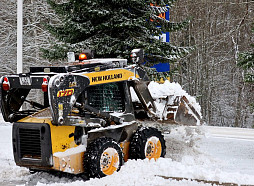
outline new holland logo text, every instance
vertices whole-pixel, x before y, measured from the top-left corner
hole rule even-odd
[[[123,77],[122,73],[118,73],[120,74],[113,74],[109,75],[99,76],[92,77],[92,82],[107,81],[117,79],[121,79]]]
[[[61,97],[70,96],[74,94],[74,89],[68,89],[59,91],[58,90],[57,97]]]

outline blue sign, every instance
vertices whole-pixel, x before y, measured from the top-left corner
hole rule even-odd
[[[151,67],[153,68],[157,68],[155,69],[159,72],[166,72],[170,71],[170,64],[168,63],[161,63],[157,64],[153,66]]]
[[[161,63],[157,64],[153,66],[151,67],[153,68],[157,68],[155,69],[159,72],[166,72],[170,71],[170,64],[168,63]],[[161,40],[165,42],[170,42],[170,33],[168,32],[164,32],[166,33],[162,33],[162,34],[159,38],[159,39],[163,39]],[[170,14],[168,10],[165,14],[165,18],[166,20],[170,20]]]

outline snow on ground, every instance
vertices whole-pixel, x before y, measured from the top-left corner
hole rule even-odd
[[[96,186],[107,185],[128,185],[132,186],[153,185],[164,186],[169,185],[180,186],[213,185],[191,180],[182,180],[178,181],[167,177],[179,177],[203,180],[208,180],[217,181],[225,183],[248,184],[254,184],[254,160],[252,156],[254,153],[253,141],[251,137],[243,140],[238,138],[240,136],[234,135],[234,130],[230,138],[222,131],[228,131],[227,128],[217,129],[217,133],[209,127],[188,127],[178,126],[168,127],[158,126],[159,128],[164,129],[167,148],[167,153],[165,158],[161,158],[157,161],[139,160],[130,160],[124,164],[119,172],[109,176],[99,179],[92,179],[88,181],[84,181],[76,177],[72,178],[62,177],[61,178],[47,173],[40,173],[30,174],[26,168],[16,166],[12,155],[11,132],[11,124],[3,122],[0,126],[0,143],[1,147],[0,156],[0,185],[13,186],[13,185],[64,186],[92,185]],[[248,129],[249,136],[254,136],[254,130]],[[171,128],[171,133],[166,132]],[[216,135],[221,132],[220,136]],[[244,131],[246,129],[240,129]]]
[[[199,142],[200,150],[204,153],[212,155],[218,159],[221,162],[223,171],[232,172],[238,171],[239,173],[246,174],[254,175],[254,130],[252,129],[231,128],[225,127],[206,127],[206,130],[210,132],[207,133],[208,137]]]

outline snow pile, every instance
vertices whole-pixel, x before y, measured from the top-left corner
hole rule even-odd
[[[110,185],[114,186],[123,185],[131,186],[136,185],[144,186],[149,185],[156,185],[160,186],[171,185],[204,185],[204,183],[199,183],[196,181],[191,181],[191,179],[204,180],[211,181],[211,180],[223,183],[250,184],[254,184],[253,176],[237,173],[229,173],[223,172],[218,168],[214,168],[210,166],[212,162],[204,158],[200,160],[197,158],[190,156],[186,156],[181,162],[177,162],[167,158],[161,158],[157,161],[145,159],[146,160],[130,160],[122,167],[120,171],[113,174],[113,175],[101,178],[100,179],[96,178],[85,182],[81,180],[77,180],[73,182],[63,183],[45,183],[38,182],[36,186],[80,186],[78,185],[87,186]],[[174,178],[186,178],[189,180],[182,180],[178,181],[174,180]],[[206,185],[212,185],[211,183]]]
[[[202,127],[197,127],[177,126],[171,126],[170,133],[171,134],[164,134],[164,135],[166,142],[167,152],[166,157],[171,159],[175,161],[182,161],[183,157],[187,155],[195,156],[199,156],[201,154],[198,149],[198,144],[205,136],[205,132]]]
[[[151,94],[155,99],[157,98],[169,96],[181,96],[187,94],[186,91],[184,91],[180,85],[181,84],[175,83],[176,82],[171,83],[167,80],[162,84],[153,81],[148,85],[149,91],[150,89]]]
[[[85,186],[110,185],[115,186],[124,184],[128,186],[137,185],[143,186],[150,185],[154,185],[163,186],[167,185],[172,186],[183,186],[190,185],[194,186],[205,185],[214,185],[216,184],[200,182],[199,180],[212,181],[215,183],[223,183],[248,184],[254,184],[254,175],[250,175],[238,172],[237,169],[232,172],[223,171],[223,163],[219,160],[200,152],[198,146],[200,140],[206,138],[206,131],[203,127],[173,126],[170,134],[164,134],[167,145],[167,151],[166,158],[161,158],[157,161],[151,160],[128,160],[122,167],[120,171],[113,174],[113,175],[98,179],[96,178],[85,182],[81,180],[76,180],[72,182],[64,183],[60,183],[57,181],[54,183],[48,183],[44,181],[38,180],[37,186],[78,186],[80,185]],[[175,179],[179,177],[179,181]]]
[[[159,83],[153,81],[149,83],[148,88],[151,94],[151,95],[155,101],[155,104],[157,108],[157,116],[161,119],[166,118],[164,111],[167,101],[169,105],[174,105],[174,102],[177,97],[181,98],[181,97],[185,96],[189,102],[199,115],[202,117],[200,104],[196,101],[195,97],[191,96],[184,90],[182,88],[179,83],[174,83],[176,82],[170,83],[167,79],[163,84]],[[133,88],[131,88],[131,94],[133,103],[134,102],[139,102],[139,100]],[[193,115],[197,120],[198,122],[198,120],[193,112],[189,108],[189,114]],[[167,99],[165,98],[169,98],[169,100],[165,100]]]
[[[171,99],[168,101],[172,104],[176,97],[180,97],[185,96],[189,101],[192,106],[193,106],[200,116],[201,116],[201,108],[199,104],[194,97],[189,95],[185,90],[183,90],[180,84],[175,82],[171,83],[167,80],[162,84],[152,81],[148,86],[149,90],[153,98],[158,102],[158,98],[165,98],[169,95]]]
[[[201,140],[205,139],[206,131],[201,127],[172,126],[170,134],[164,134],[167,145],[167,151],[166,158],[161,158],[157,161],[151,160],[128,160],[122,167],[120,171],[113,174],[113,175],[98,179],[92,179],[88,181],[84,181],[76,177],[69,178],[65,177],[59,177],[46,173],[41,173],[29,174],[28,169],[19,167],[15,165],[12,153],[11,134],[11,125],[7,126],[0,126],[0,143],[1,147],[0,156],[1,163],[0,168],[0,185],[26,185],[49,186],[84,186],[113,185],[111,186],[124,185],[128,186],[137,185],[144,186],[148,185],[169,186],[183,186],[190,185],[194,186],[207,185],[214,185],[212,184],[206,184],[197,180],[215,181],[223,183],[250,184],[248,185],[254,184],[254,175],[249,175],[244,172],[240,173],[236,167],[230,171],[225,171],[221,161],[205,154],[199,150],[198,146]],[[210,150],[213,146],[207,146]],[[243,148],[246,145],[240,144]],[[180,180],[176,180],[175,178],[180,178]],[[229,150],[229,154],[233,151]]]

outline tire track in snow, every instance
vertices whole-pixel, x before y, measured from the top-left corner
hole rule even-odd
[[[178,181],[186,180],[187,181],[195,181],[201,183],[208,184],[212,184],[212,185],[214,184],[222,186],[239,186],[239,184],[233,183],[225,183],[217,181],[202,180],[200,179],[187,178],[179,177],[170,177],[158,175],[156,175],[156,176],[166,179],[170,179]],[[242,185],[241,183],[241,186],[254,186],[254,185]]]

